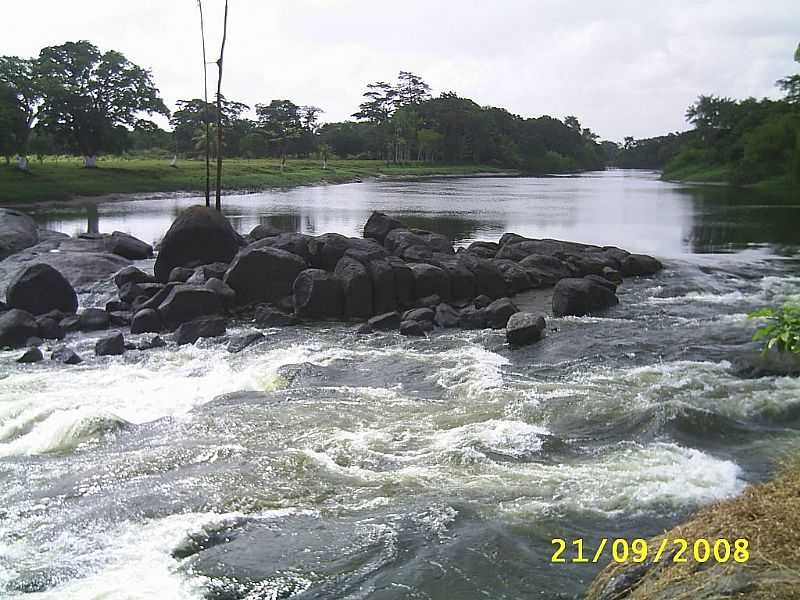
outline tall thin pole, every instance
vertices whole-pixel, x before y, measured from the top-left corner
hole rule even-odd
[[[228,0],[226,0],[225,5],[223,35],[219,60],[217,62],[219,72],[218,76],[217,97],[217,133],[218,137],[217,154],[216,194],[215,201],[215,207],[217,211],[221,211],[221,187],[222,165],[222,144],[223,140],[222,123],[222,101],[221,86],[223,66],[223,59],[227,33],[228,4]]]
[[[202,4],[202,0],[198,0],[198,4],[200,15],[203,61],[204,83],[204,98],[203,117],[205,124],[205,156],[206,178],[205,195],[206,207],[210,207],[210,128],[208,104],[207,60],[204,32],[204,24]]]

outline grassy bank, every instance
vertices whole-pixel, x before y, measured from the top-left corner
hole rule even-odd
[[[99,160],[97,169],[84,169],[79,158],[47,159],[41,164],[33,160],[29,174],[4,165],[0,167],[0,203],[23,203],[69,199],[78,196],[95,196],[111,194],[189,191],[202,191],[205,187],[205,163],[200,160],[181,160],[172,168],[167,160],[114,158],[110,157]],[[223,184],[225,190],[257,191],[262,189],[288,187],[321,183],[339,183],[377,176],[404,177],[440,175],[465,175],[488,172],[500,172],[501,169],[478,165],[442,165],[426,163],[413,163],[402,165],[387,165],[384,161],[362,160],[329,160],[328,168],[323,170],[319,160],[289,160],[285,170],[281,172],[279,160],[269,159],[233,159],[224,161]]]

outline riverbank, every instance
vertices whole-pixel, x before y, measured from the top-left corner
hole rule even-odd
[[[98,160],[98,169],[84,169],[79,158],[48,159],[41,164],[33,162],[29,174],[12,167],[0,167],[0,204],[26,204],[35,202],[62,201],[84,196],[101,196],[115,194],[170,192],[197,192],[205,189],[205,162],[198,160],[179,160],[174,168],[167,160],[151,159],[132,159],[108,157]],[[484,165],[441,165],[426,163],[414,163],[403,165],[387,165],[384,161],[370,160],[330,160],[325,170],[318,160],[288,160],[285,169],[281,171],[279,159],[233,159],[224,161],[223,190],[252,192],[273,188],[286,188],[324,183],[344,183],[372,177],[416,177],[491,174],[501,175],[508,172],[498,168]]]
[[[800,190],[800,181],[787,176],[773,177],[749,184],[739,185],[732,183],[733,171],[727,166],[718,165],[711,167],[707,165],[700,165],[671,171],[663,171],[661,177],[663,181],[675,183],[740,187],[757,190],[761,192],[778,195],[797,194]]]

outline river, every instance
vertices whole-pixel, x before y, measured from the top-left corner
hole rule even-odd
[[[800,449],[800,380],[787,377],[750,377],[757,350],[747,312],[800,297],[800,205],[745,190],[688,187],[659,181],[655,172],[611,171],[556,178],[472,178],[369,182],[223,197],[225,212],[242,232],[263,221],[313,234],[333,231],[356,236],[372,210],[382,210],[415,226],[445,233],[457,243],[497,239],[504,231],[622,247],[655,255],[666,265],[659,275],[623,283],[619,305],[601,317],[548,319],[548,338],[527,348],[510,350],[501,331],[443,331],[421,340],[390,333],[358,337],[354,325],[329,323],[265,331],[267,339],[237,355],[214,341],[89,360],[80,366],[16,365],[17,352],[0,352],[0,597],[20,599],[182,598],[241,599],[313,598],[440,599],[579,598],[602,564],[552,564],[552,538],[583,538],[590,549],[603,537],[652,537],[706,503],[738,494],[749,484],[770,477],[782,459]],[[122,230],[156,242],[180,209],[199,199],[164,197],[33,208],[39,224],[66,232]],[[84,356],[91,356],[92,336],[68,340]],[[80,298],[84,306],[106,301],[95,294]]]

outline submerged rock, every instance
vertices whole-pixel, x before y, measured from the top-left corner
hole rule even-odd
[[[229,343],[227,349],[231,353],[238,353],[240,352],[249,346],[265,338],[264,334],[260,332],[253,332],[241,335],[232,338]]]
[[[82,363],[83,359],[73,350],[66,346],[58,346],[51,354],[51,360],[63,363],[69,365],[74,365]]]
[[[66,312],[76,312],[78,305],[77,294],[71,284],[56,270],[48,264],[38,263],[23,268],[14,277],[9,284],[6,291],[6,301],[9,307],[25,310],[34,315],[39,315],[54,309]]]
[[[30,347],[15,361],[18,363],[35,363],[43,360],[43,354],[38,347]]]

